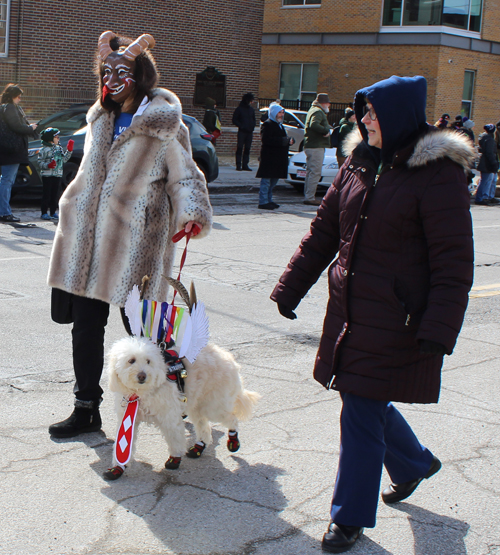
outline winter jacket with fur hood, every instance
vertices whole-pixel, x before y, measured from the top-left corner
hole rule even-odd
[[[175,250],[171,237],[192,220],[204,225],[202,231],[196,238],[203,237],[210,232],[212,220],[212,211],[204,177],[192,159],[189,132],[181,118],[181,105],[176,95],[166,89],[153,89],[150,103],[142,114],[134,116],[131,125],[112,142],[115,115],[102,108],[99,101],[90,109],[87,117],[88,125],[83,158],[77,175],[66,189],[60,201],[60,217],[51,256],[48,280],[50,286],[78,295],[124,306],[127,295],[134,284],[140,284],[144,274],[151,277],[147,297],[160,301],[166,300],[167,284],[162,275],[171,276]]]
[[[344,147],[349,156],[323,200],[315,218],[271,296],[277,302],[294,309],[328,265],[330,295],[314,371],[315,378],[326,387],[379,400],[428,403],[438,401],[443,355],[421,352],[421,342],[428,341],[442,345],[447,354],[451,354],[463,321],[473,276],[473,246],[469,196],[464,172],[473,156],[473,150],[468,139],[458,133],[434,130],[425,123],[425,85],[416,99],[411,97],[412,83],[393,77],[391,82],[362,91],[356,96],[355,105],[359,129],[350,134]],[[365,97],[369,98],[377,114],[382,131],[383,143],[394,147],[380,150],[368,145],[365,126],[361,122]],[[377,176],[381,156],[389,160]],[[390,129],[391,125],[405,125],[407,130]],[[408,101],[419,106],[403,106]]]

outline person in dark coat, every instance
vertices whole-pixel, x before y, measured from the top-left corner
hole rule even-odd
[[[495,128],[495,124],[486,124],[484,127],[485,132],[480,135],[478,142],[481,155],[477,169],[481,172],[481,180],[476,193],[475,202],[476,205],[485,205],[487,206],[500,203],[495,197],[496,189],[497,173],[499,169],[499,162],[497,154],[497,146],[494,138]]]
[[[469,195],[464,171],[475,154],[468,138],[455,132],[440,132],[425,122],[426,80],[422,77],[392,77],[356,92],[354,107],[359,130],[349,135],[343,150],[349,155],[327,193],[310,228],[271,295],[282,315],[294,320],[296,307],[328,266],[330,294],[313,376],[325,387],[339,392],[342,399],[340,457],[331,510],[331,522],[321,544],[326,551],[341,552],[351,548],[366,527],[375,527],[377,502],[383,464],[394,482],[381,494],[384,503],[394,503],[410,496],[422,480],[436,474],[442,463],[421,443],[391,401],[410,403],[437,403],[439,396],[443,356],[452,354],[463,321],[473,276],[473,245]]]
[[[2,93],[0,115],[6,126],[2,131],[9,134],[9,140],[12,145],[12,149],[1,148],[0,155],[1,176],[0,181],[0,221],[9,222],[19,222],[21,219],[12,214],[10,203],[11,190],[16,178],[18,170],[20,164],[28,164],[28,137],[35,139],[37,124],[30,124],[19,104],[23,93],[22,89],[18,85],[8,84]]]
[[[207,96],[206,101],[206,109],[204,115],[203,121],[202,123],[206,130],[214,136],[212,143],[216,146],[216,139],[220,136],[221,132],[221,119],[220,111],[217,109],[215,100]]]
[[[268,119],[261,125],[261,142],[260,163],[256,176],[261,178],[259,194],[259,204],[257,208],[271,210],[278,208],[280,206],[272,201],[272,191],[280,178],[286,178],[288,170],[288,154],[289,146],[295,143],[293,138],[288,138],[285,128],[283,126],[284,110],[279,104],[270,104]]]
[[[253,136],[253,132],[256,125],[255,111],[253,107],[254,95],[251,93],[246,93],[242,98],[240,104],[233,113],[232,122],[238,128],[236,156],[236,169],[239,171],[243,170],[252,171],[249,165],[250,152]]]

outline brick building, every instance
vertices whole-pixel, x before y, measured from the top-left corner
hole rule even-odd
[[[263,0],[247,0],[243,6],[238,0],[185,0],[181,2],[173,0],[123,0],[116,2],[89,0],[82,2],[55,2],[51,0],[0,0],[0,84],[2,88],[9,82],[19,83],[25,92],[22,105],[28,116],[35,120],[76,103],[94,102],[97,83],[93,73],[94,56],[99,35],[104,31],[110,29],[117,33],[135,38],[146,31],[156,38],[156,45],[152,51],[160,73],[159,85],[174,91],[181,99],[185,113],[201,118],[205,109],[193,105],[196,75],[210,65],[226,76],[226,108],[221,108],[223,124],[229,124],[234,109],[245,92],[258,90],[263,12]]]
[[[500,81],[500,3],[496,0],[438,0],[431,2],[424,0],[354,0],[348,3],[337,0],[265,0],[260,87],[260,97],[272,98],[312,100],[317,92],[327,92],[334,102],[350,102],[358,89],[394,74],[411,76],[421,74],[428,80],[428,120],[433,123],[443,113],[468,115],[476,122],[476,136],[484,124],[500,120],[500,106],[498,100]]]

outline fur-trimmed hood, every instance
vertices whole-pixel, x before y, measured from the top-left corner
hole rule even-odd
[[[475,156],[475,152],[468,137],[453,130],[447,131],[439,130],[434,130],[429,126],[428,131],[417,139],[411,155],[408,157],[407,162],[408,167],[413,169],[425,166],[436,161],[447,157],[465,169],[470,168],[471,163]],[[348,134],[343,144],[343,151],[346,156],[350,156],[359,145],[363,142],[363,138],[358,128]]]

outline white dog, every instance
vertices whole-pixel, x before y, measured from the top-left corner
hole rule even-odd
[[[116,342],[110,351],[108,366],[110,388],[115,394],[115,406],[119,424],[117,436],[130,398],[134,394],[139,397],[139,406],[133,434],[137,434],[138,424],[142,421],[155,424],[161,431],[168,445],[169,457],[165,464],[166,468],[174,469],[178,467],[183,453],[192,458],[200,457],[205,447],[212,441],[210,422],[220,423],[229,429],[228,449],[233,452],[239,449],[238,430],[238,421],[249,419],[261,395],[243,389],[242,379],[239,374],[240,366],[229,352],[211,343],[203,348],[192,365],[186,358],[182,360],[186,368],[185,391],[187,402],[182,401],[182,396],[175,381],[167,379],[167,367],[160,349],[147,338],[127,337]],[[185,413],[195,427],[196,443],[186,454],[186,440],[183,419]],[[113,467],[103,474],[106,479],[115,480],[123,474],[124,469],[114,458]],[[132,436],[132,454],[136,442]]]

